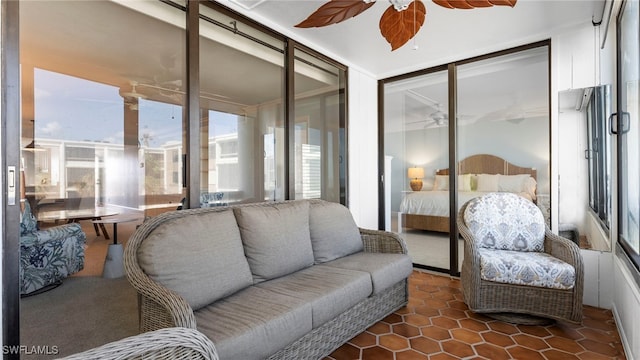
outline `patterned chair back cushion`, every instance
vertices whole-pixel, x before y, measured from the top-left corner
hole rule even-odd
[[[545,225],[543,215],[537,206],[527,199],[512,193],[502,192],[500,193],[491,193],[471,200],[463,214],[465,223],[482,248],[519,251],[531,251],[540,252],[544,250]]]
[[[30,206],[28,201],[24,201],[24,210],[21,214],[20,223],[20,235],[25,235],[37,231],[37,221],[35,217],[31,211]]]

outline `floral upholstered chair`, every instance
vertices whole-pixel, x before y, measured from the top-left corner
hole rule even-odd
[[[513,323],[532,324],[561,320],[577,323],[581,322],[584,274],[582,258],[578,246],[571,241],[553,234],[547,226],[540,210],[534,203],[513,193],[501,192],[487,194],[469,201],[459,210],[457,221],[459,230],[464,239],[464,256],[461,274],[461,280],[465,302],[472,311]]]
[[[21,215],[20,232],[20,289],[21,295],[33,294],[37,291],[60,283],[62,279],[83,269],[84,265],[84,248],[86,240],[86,236],[78,223],[65,224],[41,230],[37,230],[37,222],[31,211],[29,203],[25,201],[25,208]]]

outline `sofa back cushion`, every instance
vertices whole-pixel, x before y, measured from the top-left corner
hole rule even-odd
[[[207,212],[189,215],[169,220],[159,226],[144,240],[138,251],[138,259],[141,268],[150,278],[182,296],[195,310],[253,284],[251,272],[245,256],[238,227],[232,210],[228,209],[220,212]]]
[[[358,228],[348,208],[341,204],[320,200],[314,200],[310,202],[310,214],[309,219],[310,233],[315,263],[322,263],[334,260],[363,250],[363,242]]]
[[[312,265],[314,261],[309,230],[309,205],[307,201],[291,201],[279,203],[267,203],[234,207],[234,211],[241,235],[245,253],[253,276],[254,283],[282,276]]]

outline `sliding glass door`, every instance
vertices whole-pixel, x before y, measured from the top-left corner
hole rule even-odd
[[[380,227],[398,233],[405,239],[410,254],[416,266],[457,275],[460,269],[464,244],[458,237],[454,222],[461,206],[471,199],[492,192],[513,192],[537,204],[543,211],[549,225],[550,172],[549,50],[548,42],[542,42],[436,68],[383,80],[383,114],[382,119],[384,166],[382,179],[384,192]]]
[[[384,87],[384,153],[386,164],[384,171],[386,181],[385,202],[385,229],[400,233],[405,240],[414,263],[424,267],[448,271],[450,262],[449,239],[450,196],[448,175],[449,159],[448,73],[445,69],[432,72],[405,79],[386,83]]]
[[[200,199],[191,199],[192,207],[206,207],[245,202],[255,202],[281,200],[285,199],[284,183],[284,92],[285,44],[283,40],[261,32],[205,5],[200,5],[200,62],[201,150]]]
[[[618,222],[619,230],[619,243],[632,260],[636,268],[640,269],[640,125],[640,36],[639,32],[640,16],[640,7],[638,1],[625,1],[618,20],[619,51],[618,56],[618,98],[617,121],[612,123],[613,130],[618,136],[618,164],[619,218]]]
[[[22,157],[26,182],[26,195],[35,211],[86,209],[109,206],[118,208],[118,212],[132,210],[153,211],[166,207],[174,210],[182,196],[182,177],[183,111],[185,87],[185,19],[183,10],[160,2],[145,2],[145,11],[139,11],[140,3],[88,2],[37,2],[21,2],[20,13],[22,100]],[[95,33],[108,41],[95,41]]]

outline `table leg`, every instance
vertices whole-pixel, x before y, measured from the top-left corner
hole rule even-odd
[[[99,227],[98,229],[98,224],[94,223],[93,222],[93,226],[96,233],[96,236],[100,236]]]
[[[117,224],[115,221],[113,224],[113,243],[114,245],[117,244]]]
[[[100,230],[101,230],[105,238],[105,239],[109,240],[110,238],[106,229],[103,223],[100,223],[98,224],[94,222],[93,225],[97,235],[98,237],[100,234],[100,233],[98,229],[98,225],[100,226]],[[96,218],[92,218],[92,220],[101,220],[101,217],[94,217]]]

